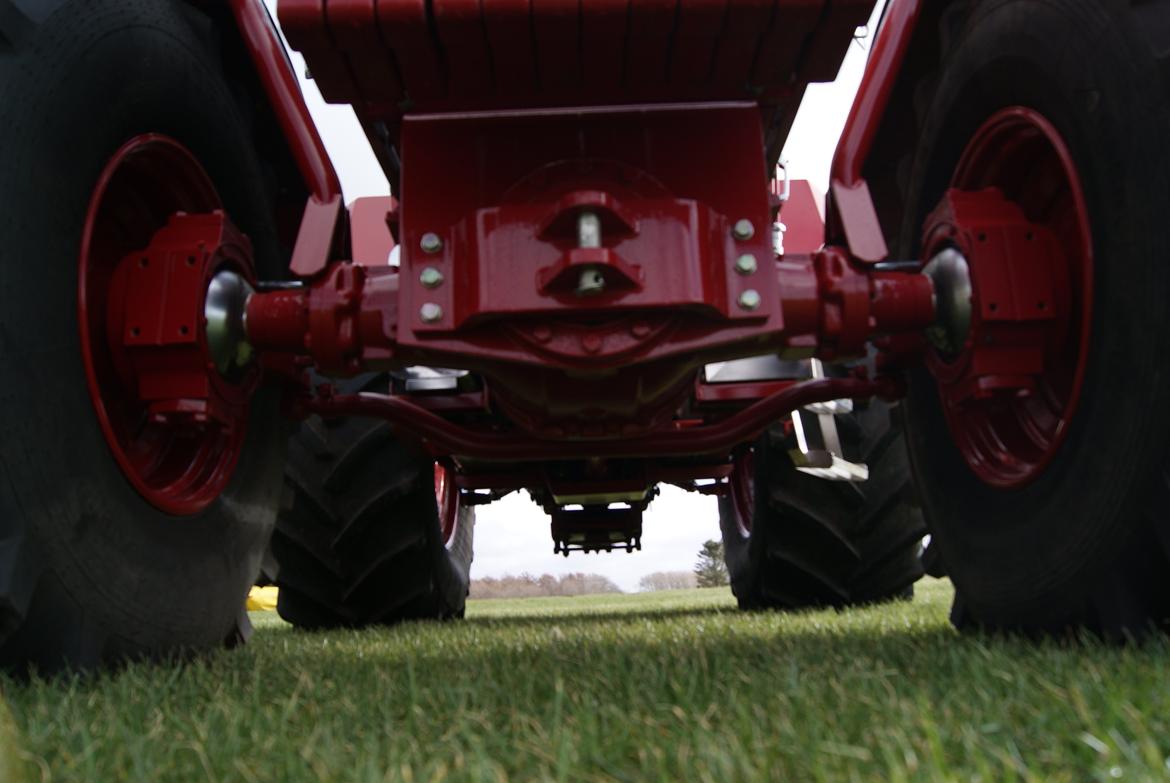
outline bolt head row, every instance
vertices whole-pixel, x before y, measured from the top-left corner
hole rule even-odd
[[[445,281],[442,272],[434,266],[426,266],[420,272],[419,281],[425,288],[436,288]],[[443,318],[443,309],[438,303],[426,302],[420,308],[420,319],[426,323],[435,323]],[[743,254],[736,259],[735,268],[738,273],[745,276],[753,274],[758,270],[758,264],[753,254]],[[748,289],[741,293],[737,301],[741,308],[749,311],[757,309],[761,303],[760,293],[754,289]],[[443,246],[442,238],[432,232],[427,232],[420,240],[420,247],[425,253],[435,254],[441,251]],[[754,225],[748,219],[740,219],[734,225],[732,232],[736,239],[742,241],[750,240],[754,235]],[[586,281],[583,275],[582,282]]]
[[[758,270],[758,262],[753,254],[746,253],[739,255],[734,263],[735,272],[744,276],[753,275]],[[755,225],[749,220],[745,218],[736,221],[732,229],[732,236],[739,241],[749,241],[755,236]],[[737,301],[740,308],[749,311],[753,311],[759,308],[762,302],[759,292],[754,289],[747,289],[740,294]]]
[[[426,266],[419,272],[419,281],[426,288],[436,288],[444,282],[444,277],[441,271],[433,266]],[[443,319],[443,309],[439,304],[432,302],[427,302],[421,305],[419,312],[420,319],[425,323],[435,323]],[[420,248],[424,253],[432,255],[439,253],[443,247],[443,241],[438,235],[432,232],[426,232],[420,239]]]

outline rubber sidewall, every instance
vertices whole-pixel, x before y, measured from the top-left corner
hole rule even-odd
[[[117,657],[215,645],[232,633],[270,531],[279,494],[286,430],[279,420],[276,395],[263,390],[254,401],[241,460],[224,494],[198,515],[176,519],[147,504],[121,473],[98,426],[82,366],[77,324],[78,252],[87,205],[101,169],[120,146],[141,133],[162,133],[187,146],[210,174],[232,219],[253,240],[260,277],[281,277],[270,200],[249,134],[247,121],[220,68],[214,30],[205,18],[178,3],[87,0],[63,6],[14,54],[0,60],[0,259],[0,454],[0,528],[5,542],[20,542],[22,567],[37,584],[23,625],[0,649],[4,657],[85,664]]]
[[[980,622],[1031,627],[1059,625],[1079,611],[1087,595],[1146,528],[1151,483],[1157,481],[1165,461],[1168,427],[1166,402],[1170,377],[1163,365],[1170,349],[1164,231],[1170,184],[1164,152],[1167,118],[1154,65],[1098,3],[1037,1],[984,3],[976,12],[944,68],[916,162],[908,235],[917,238],[923,219],[943,193],[961,153],[980,125],[1000,109],[1018,105],[1036,110],[1054,125],[1071,151],[1085,192],[1093,237],[1093,310],[1089,355],[1080,405],[1062,448],[1039,479],[1017,490],[996,489],[979,480],[952,444],[934,380],[925,370],[914,374],[906,407],[908,444],[918,487],[942,556],[968,611]]]

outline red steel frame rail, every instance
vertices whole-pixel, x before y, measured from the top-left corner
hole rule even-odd
[[[328,416],[361,416],[384,419],[421,438],[437,453],[487,460],[520,461],[592,457],[652,457],[690,455],[725,455],[741,444],[751,441],[773,422],[808,404],[842,398],[879,396],[896,397],[899,392],[898,384],[890,378],[868,379],[846,378],[808,381],[793,385],[751,405],[723,421],[622,440],[541,441],[519,437],[515,434],[477,432],[454,424],[405,398],[373,394],[344,395],[300,402],[303,411]]]

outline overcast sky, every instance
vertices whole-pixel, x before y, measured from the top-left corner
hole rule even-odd
[[[607,576],[625,590],[635,590],[642,575],[661,570],[691,570],[702,541],[719,537],[716,499],[665,486],[644,516],[643,548],[642,552],[562,556],[554,554],[547,515],[523,493],[515,493],[496,503],[478,509],[473,578],[527,572],[561,574],[578,571],[595,572]],[[793,178],[810,180],[818,192],[825,192],[832,155],[858,84],[870,42],[867,37],[852,45],[836,82],[810,86],[783,153]],[[388,185],[349,107],[326,105],[312,81],[304,81],[304,62],[298,53],[290,51],[311,111],[342,182],[347,201],[364,196],[389,194]],[[276,0],[265,0],[275,16]]]

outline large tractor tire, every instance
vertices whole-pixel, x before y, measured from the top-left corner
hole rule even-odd
[[[411,446],[397,439],[386,422],[359,418],[309,418],[290,440],[285,499],[271,544],[279,593],[277,610],[286,621],[306,629],[382,625],[410,619],[445,619],[462,617],[469,588],[475,511],[462,505],[450,473]],[[387,375],[362,376],[342,386],[343,392],[388,391],[390,382]]]
[[[1052,268],[1053,298],[1041,372],[1032,393],[955,402],[945,378],[986,335],[973,330],[962,347],[932,354],[933,369],[917,371],[911,378],[905,418],[911,463],[937,552],[957,591],[951,618],[958,626],[1046,634],[1082,627],[1112,639],[1137,635],[1170,619],[1170,379],[1164,365],[1170,353],[1170,272],[1166,259],[1166,216],[1170,211],[1170,108],[1164,77],[1169,3],[1130,4],[1081,0],[977,2],[951,39],[918,120],[920,144],[909,176],[901,251],[908,257],[927,257],[923,226],[948,187],[976,193],[993,187],[1058,241]]]
[[[121,257],[144,249],[172,212],[223,209],[252,242],[256,272],[269,279],[281,277],[271,191],[253,143],[247,107],[232,93],[211,21],[185,4],[166,0],[73,0],[45,19],[25,20],[20,5],[0,2],[12,40],[0,36],[0,238],[0,432],[0,664],[46,672],[205,649],[241,639],[248,626],[243,603],[257,572],[278,504],[286,433],[276,395],[261,390],[241,417],[198,436],[180,436],[150,420],[134,392],[118,381],[105,328],[108,283]]]
[[[901,435],[891,425],[891,408],[876,400],[866,408],[836,419],[846,459],[867,463],[871,478],[862,483],[831,481],[798,471],[788,453],[791,438],[778,431],[765,434],[752,449],[737,456],[728,493],[720,498],[720,521],[731,587],[742,609],[795,609],[859,605],[912,597],[914,584],[923,574],[919,556],[925,528],[920,511],[913,505],[905,447]]]

